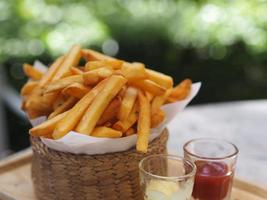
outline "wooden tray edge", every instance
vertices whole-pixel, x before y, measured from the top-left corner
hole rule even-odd
[[[1,160],[0,161],[0,174],[11,170],[21,166],[30,162],[31,162],[32,158],[32,149],[30,148],[28,148],[24,150],[7,157]]]

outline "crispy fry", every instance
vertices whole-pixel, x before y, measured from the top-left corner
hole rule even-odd
[[[37,81],[28,81],[22,88],[20,92],[22,96],[25,96],[23,97],[30,95],[35,87],[37,87],[38,83]]]
[[[29,132],[32,136],[43,136],[51,134],[56,126],[57,123],[69,112],[67,111],[58,115],[53,118],[49,119],[42,123],[30,129]]]
[[[126,91],[127,87],[128,86],[124,85],[118,94],[118,98],[121,100],[123,97]]]
[[[30,119],[34,119],[43,115],[43,113],[38,112],[40,111],[32,110],[26,110],[27,115],[29,118]]]
[[[132,87],[128,87],[123,97],[119,110],[118,115],[117,115],[119,120],[123,121],[126,120],[132,109],[134,105],[135,101],[137,97],[137,89]]]
[[[56,60],[48,69],[48,71],[44,74],[39,83],[39,86],[42,87],[43,87],[49,83],[50,83],[56,73],[59,69],[59,68],[64,60],[65,56],[62,56],[57,59]]]
[[[74,75],[82,75],[84,72],[80,69],[76,67],[71,67],[70,70],[71,74]]]
[[[151,120],[150,119],[150,106],[149,102],[146,97],[140,89],[138,93],[139,107],[139,117],[137,127],[137,133],[138,135],[136,147],[137,151],[141,152],[146,153],[148,148],[148,142],[150,131]]]
[[[172,77],[169,76],[164,74],[150,69],[146,69],[146,72],[148,76],[148,80],[149,79],[153,81],[166,89],[173,87],[173,81]]]
[[[145,91],[145,94],[149,102],[151,102],[153,100],[154,96],[154,95],[149,92]]]
[[[81,47],[78,45],[74,45],[69,51],[65,57],[65,58],[60,67],[55,74],[52,79],[54,81],[59,79],[65,76],[70,72],[70,68],[73,67],[77,66],[78,63],[81,57]]]
[[[158,109],[156,113],[155,111],[155,113],[151,115],[151,128],[154,128],[158,126],[165,118],[165,112],[163,111],[164,110]]]
[[[55,99],[57,96],[57,94],[52,93],[48,95],[39,96],[41,95],[35,95],[31,97],[31,99],[26,101],[25,106],[25,107],[28,112],[31,111],[31,113],[39,113],[39,116],[46,115],[47,115],[52,112],[52,104]]]
[[[170,89],[167,90],[164,95],[154,97],[153,101],[152,99],[151,108],[151,115],[153,115],[158,112],[158,111],[160,108],[165,102],[171,93],[172,91],[171,87]]]
[[[48,93],[57,91],[61,90],[74,83],[78,83],[82,84],[84,82],[83,77],[82,75],[71,75],[73,76],[69,76],[62,79],[57,80],[52,82],[48,85],[47,86],[45,89],[44,93]]]
[[[89,49],[82,49],[82,57],[88,61],[93,61],[108,60],[116,60],[115,58],[105,55],[93,50]]]
[[[71,97],[68,98],[63,104],[58,107],[49,115],[48,119],[50,119],[58,115],[59,114],[64,112],[68,110],[77,102],[77,98],[71,96]]]
[[[86,87],[83,85],[79,83],[74,83],[70,85],[66,87],[66,88],[62,90],[62,94],[66,95],[67,96],[72,96],[80,99],[86,94],[90,91],[90,88]]]
[[[125,132],[125,136],[129,136],[134,134],[135,132],[134,128],[130,128]]]
[[[105,78],[106,78],[112,75],[113,71],[112,69],[101,67],[103,68],[94,69],[96,70],[89,71],[83,74],[83,79],[85,84],[88,85],[94,84]]]
[[[147,91],[154,95],[163,95],[165,92],[167,90],[154,82],[150,80],[146,79],[147,80],[140,80],[132,82],[129,82],[129,84],[133,86],[141,89],[142,90]]]
[[[85,70],[87,71],[97,69],[103,67],[107,67],[111,68],[115,70],[120,69],[123,63],[123,61],[119,60],[102,60],[98,61],[90,61],[86,63]]]
[[[38,70],[31,65],[27,64],[24,64],[23,67],[24,72],[27,76],[33,80],[40,80],[42,78],[43,74],[43,73]]]
[[[125,132],[131,127],[135,124],[138,118],[137,109],[138,109],[138,105],[136,102],[135,104],[129,115],[129,117],[123,121],[117,121],[113,126],[114,129],[121,131],[124,133]]]
[[[181,100],[185,99],[189,94],[191,90],[192,82],[190,79],[186,79],[184,80],[175,87],[173,89],[170,95],[170,99]]]
[[[122,132],[118,131],[108,127],[102,126],[100,127],[98,127],[94,128],[91,134],[91,136],[98,137],[113,138],[118,138],[122,137]]]
[[[107,122],[112,119],[117,115],[119,106],[120,106],[121,102],[122,101],[118,98],[114,98],[109,104],[101,116],[101,117],[97,123],[97,125],[101,125]]]
[[[103,80],[81,99],[71,108],[66,116],[61,120],[60,121],[55,128],[55,129],[52,135],[54,139],[57,139],[62,137],[68,133],[69,131],[74,130],[74,129],[81,119],[86,110],[93,100],[102,90],[105,87],[107,80]]]
[[[127,80],[121,76],[117,75],[114,75],[109,78],[108,77],[107,83],[104,88],[99,95],[96,96],[92,103],[88,108],[86,112],[80,122],[76,128],[76,131],[85,134],[91,134],[91,133],[95,126],[97,122],[100,118],[105,109],[112,100],[117,94],[123,86],[124,85],[126,84]]]
[[[133,81],[139,81],[139,80],[147,78],[147,73],[146,73],[144,64],[140,63],[130,63],[124,62],[121,68],[121,72],[125,78],[126,77],[129,81],[135,82]]]

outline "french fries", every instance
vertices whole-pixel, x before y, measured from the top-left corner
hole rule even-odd
[[[135,101],[137,97],[137,89],[132,87],[128,87],[126,90],[123,98],[121,104],[118,114],[118,119],[122,121],[126,119],[130,113],[134,105]]]
[[[156,83],[150,80],[146,79],[144,80],[140,80],[128,83],[133,86],[141,89],[142,90],[150,92],[152,94],[157,96],[158,95],[163,95],[165,92],[167,90]]]
[[[50,119],[58,115],[59,114],[64,112],[68,110],[77,102],[77,98],[76,98],[72,96],[70,97],[63,103],[59,106],[49,115],[48,119]]]
[[[166,101],[167,99],[170,95],[172,91],[173,90],[169,89],[165,92],[166,93],[160,96],[156,96],[152,101],[151,106],[151,115],[155,114]]]
[[[117,59],[100,53],[90,49],[83,49],[78,45],[74,45],[66,54],[57,58],[44,74],[43,72],[26,63],[23,67],[25,73],[30,79],[21,90],[21,94],[23,97],[22,108],[27,114],[32,119],[42,116],[46,116],[47,120],[37,126],[31,128],[29,132],[32,136],[41,137],[52,139],[58,139],[63,137],[71,131],[75,131],[82,134],[103,138],[117,138],[126,137],[137,134],[136,150],[143,153],[147,153],[150,132],[151,128],[155,128],[164,122],[165,116],[165,112],[161,108],[164,104],[177,101],[182,100],[188,97],[191,91],[192,83],[191,79],[186,79],[179,84],[173,87],[173,79],[169,76],[159,72],[146,68],[144,64],[136,62],[132,63]],[[79,65],[81,57],[85,59],[87,63],[83,67]]]
[[[35,80],[40,80],[42,77],[43,75],[44,74],[32,66],[28,64],[24,64],[23,67],[24,72],[30,79]]]
[[[42,87],[43,87],[49,83],[50,83],[56,73],[59,69],[61,65],[65,58],[65,56],[62,56],[60,57],[51,65],[46,73],[47,74],[44,74],[39,83],[39,86]]]
[[[104,126],[100,126],[102,127],[98,127],[94,128],[91,134],[91,136],[98,137],[114,138],[118,138],[122,137],[122,132],[115,130],[111,128]]]
[[[55,128],[53,133],[52,135],[54,139],[57,139],[62,137],[68,133],[69,131],[73,130],[80,121],[83,116],[83,115],[88,107],[96,96],[100,93],[106,84],[104,84],[108,81],[104,80],[103,80],[81,99],[80,99],[78,103],[77,103],[71,108],[66,116],[61,120],[59,122]]]
[[[74,75],[82,75],[83,73],[83,71],[76,67],[71,67],[70,70],[71,74]]]
[[[65,112],[60,114],[53,118],[49,119],[41,124],[34,127],[29,130],[30,134],[34,136],[40,136],[51,135],[53,132],[57,124],[60,120],[64,118],[68,112],[68,111]]]
[[[117,121],[113,126],[114,129],[122,131],[123,133],[125,132],[131,127],[135,124],[138,119],[137,109],[138,107],[136,103],[135,105],[131,111],[131,113],[130,113],[128,118],[122,121]]]
[[[70,72],[70,68],[73,67],[77,66],[78,63],[80,59],[81,55],[81,47],[78,45],[74,45],[76,46],[73,46],[65,57],[63,61],[60,66],[60,67],[55,74],[52,79],[53,81],[56,80],[57,80],[63,77]]]
[[[113,74],[113,70],[112,69],[101,67],[103,68],[94,69],[96,70],[89,71],[83,74],[83,78],[84,82],[86,85],[90,85],[98,83],[99,81],[112,75]]]
[[[100,60],[96,61],[90,61],[86,63],[85,67],[85,71],[88,71],[104,67],[108,67],[113,69],[115,70],[120,69],[123,63],[123,61],[119,60]]]
[[[105,109],[112,100],[124,85],[126,84],[127,80],[123,77],[119,75],[114,75],[107,79],[107,82],[105,86],[99,95],[96,96],[92,103],[87,110],[80,122],[76,128],[76,131],[83,134],[87,134],[89,135],[94,128],[97,122],[100,118]]]
[[[150,131],[151,122],[150,119],[150,105],[148,100],[141,90],[138,92],[139,108],[139,117],[137,127],[137,133],[138,137],[136,147],[137,151],[145,153],[147,152],[149,135]]]
[[[82,53],[82,57],[88,61],[95,61],[110,60],[116,60],[115,58],[105,55],[93,50],[89,49],[83,49],[81,53]]]
[[[171,102],[175,102],[176,101],[185,99],[189,94],[191,90],[192,82],[190,79],[186,79],[184,80],[175,87],[173,88],[169,98],[167,99]]]
[[[37,87],[38,83],[39,82],[33,81],[28,81],[22,88],[20,92],[23,97],[30,95],[35,87]]]
[[[122,65],[121,70],[121,72],[124,77],[126,77],[129,81],[133,82],[147,78],[147,75],[144,64],[140,63],[131,63],[133,64],[127,63],[126,62]]]
[[[90,91],[90,88],[87,87],[79,83],[74,83],[70,85],[63,89],[61,93],[65,95],[66,96],[72,96],[80,99],[86,94]]]
[[[121,104],[121,100],[118,98],[114,98],[108,106],[103,113],[101,117],[97,123],[97,125],[101,125],[107,122],[108,122],[114,118],[115,118],[118,112],[118,109],[117,109],[120,105]]]
[[[69,76],[62,79],[57,80],[48,85],[45,89],[44,93],[49,93],[61,90],[70,85],[74,83],[80,83],[82,84],[84,80],[83,81],[83,76],[81,75],[71,75],[73,76]]]
[[[155,113],[151,115],[151,127],[153,128],[157,127],[160,123],[164,121],[165,117],[165,112],[163,110],[159,109],[158,108],[157,112],[153,112]]]

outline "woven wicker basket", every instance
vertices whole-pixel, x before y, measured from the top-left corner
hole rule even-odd
[[[164,130],[161,135],[150,143],[147,155],[138,153],[133,149],[123,152],[98,155],[77,155],[56,151],[48,148],[37,138],[31,137],[31,140],[33,152],[32,175],[36,195],[39,200],[143,200],[139,185],[139,180],[138,163],[143,157],[148,155],[166,153],[166,143],[168,138],[168,134],[167,130]]]

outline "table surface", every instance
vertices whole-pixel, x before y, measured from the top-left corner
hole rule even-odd
[[[203,137],[222,138],[232,142],[239,148],[239,154],[236,173],[238,177],[260,184],[265,187],[267,186],[267,120],[267,100],[256,100],[254,101],[243,101],[195,106],[190,106],[176,117],[168,126],[170,137],[168,145],[169,149],[169,152],[182,155],[183,154],[182,145],[190,139]]]

